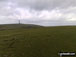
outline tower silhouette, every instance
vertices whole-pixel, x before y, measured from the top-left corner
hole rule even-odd
[[[18,23],[21,24],[19,19]]]

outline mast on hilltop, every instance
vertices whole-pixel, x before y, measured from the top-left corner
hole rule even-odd
[[[21,24],[19,19],[18,24]]]

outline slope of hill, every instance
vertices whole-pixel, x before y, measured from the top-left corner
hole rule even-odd
[[[30,24],[3,24],[5,25],[0,25],[0,30],[11,29],[15,29],[19,28],[17,29],[22,28],[29,28],[27,29],[31,28],[35,28],[42,27],[42,26]]]
[[[24,28],[10,30],[6,30],[0,31],[0,57],[59,57],[58,53],[61,52],[76,52],[76,27],[74,26],[63,26],[61,27],[45,27],[34,29],[22,29]],[[76,56],[70,56],[72,57],[76,57]]]

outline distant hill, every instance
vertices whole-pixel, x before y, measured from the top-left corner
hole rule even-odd
[[[36,28],[43,27],[43,26],[31,24],[2,24],[4,25],[0,25],[0,30],[12,29],[16,29],[19,28],[17,29],[22,28],[27,28],[25,29]]]

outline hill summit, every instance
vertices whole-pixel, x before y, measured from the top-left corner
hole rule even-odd
[[[43,27],[43,26],[31,24],[2,24],[4,25],[0,25],[0,30],[11,29],[24,28],[28,29],[32,28],[36,28]]]

